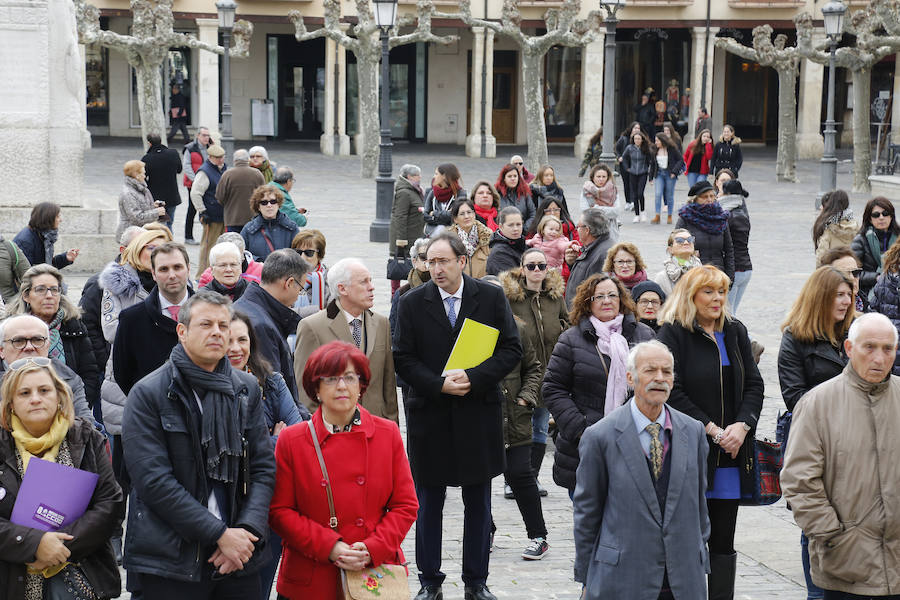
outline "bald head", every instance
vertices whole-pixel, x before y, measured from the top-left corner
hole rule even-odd
[[[867,382],[876,383],[883,381],[889,377],[895,360],[898,340],[898,331],[887,317],[879,313],[867,313],[856,319],[850,327],[848,338],[845,342],[845,349],[850,361],[851,366],[856,373]]]

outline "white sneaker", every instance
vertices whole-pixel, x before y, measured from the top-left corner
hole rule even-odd
[[[640,222],[641,219],[640,216],[636,215],[631,222],[636,223]]]
[[[629,203],[631,202],[625,204],[625,212],[633,212],[633,203]]]
[[[639,219],[643,222],[646,222],[647,220],[647,218],[646,213],[642,213],[640,217],[642,217]]]

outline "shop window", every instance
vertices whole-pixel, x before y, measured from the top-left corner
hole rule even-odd
[[[109,123],[108,88],[108,72],[109,50],[97,44],[87,44],[85,48],[86,102],[87,118],[87,126],[108,127]]]
[[[545,58],[544,103],[545,120],[548,140],[572,140],[579,131],[580,113],[582,47],[552,47]]]

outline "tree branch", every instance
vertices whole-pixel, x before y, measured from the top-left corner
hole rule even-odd
[[[460,37],[456,35],[444,36],[438,36],[432,32],[432,19],[435,13],[434,5],[431,0],[418,0],[417,3],[415,16],[405,19],[406,23],[416,22],[416,30],[411,33],[403,35],[396,35],[397,28],[394,29],[394,33],[389,40],[389,47],[393,47],[416,42],[431,42],[443,45],[448,45],[457,42]],[[455,18],[460,18],[457,14]]]

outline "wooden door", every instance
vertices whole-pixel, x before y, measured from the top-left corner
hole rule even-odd
[[[492,131],[497,143],[515,143],[517,84],[516,86],[517,71],[516,67],[495,67],[493,73]]]

